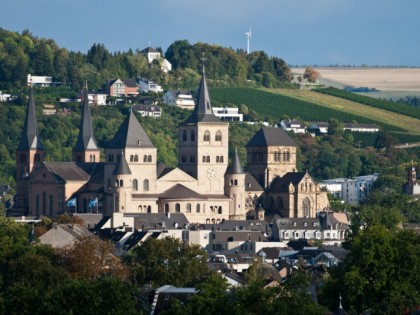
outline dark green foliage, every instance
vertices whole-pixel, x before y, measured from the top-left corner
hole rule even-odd
[[[316,89],[317,92],[334,96],[346,99],[366,105],[386,110],[415,118],[420,119],[420,109],[416,107],[390,101],[383,100],[377,99],[370,97],[349,92],[331,87],[327,87],[329,88]]]

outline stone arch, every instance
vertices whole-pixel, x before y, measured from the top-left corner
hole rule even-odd
[[[207,129],[204,133],[203,137],[203,141],[208,142],[210,141],[210,133]]]

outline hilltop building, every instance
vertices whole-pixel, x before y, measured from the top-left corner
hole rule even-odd
[[[45,149],[38,133],[33,95],[30,88],[25,122],[16,154],[16,212],[27,215],[38,216],[42,215],[53,216],[66,212],[96,212],[108,215],[117,212],[125,214],[144,213],[183,213],[190,223],[222,222],[226,220],[263,219],[266,211],[286,217],[315,217],[317,212],[328,207],[327,193],[321,192],[308,173],[296,171],[296,145],[283,129],[262,127],[247,144],[248,172],[243,171],[236,150],[232,156],[232,162],[228,166],[229,124],[214,115],[208,91],[204,68],[196,105],[191,115],[179,129],[179,166],[172,168],[157,162],[157,150],[132,110],[129,113],[113,137],[103,149],[105,162],[100,162],[101,152],[94,137],[87,93],[85,88],[78,140],[73,149],[73,162],[45,162]]]

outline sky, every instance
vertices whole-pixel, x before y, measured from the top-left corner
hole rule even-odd
[[[175,40],[187,40],[192,44],[199,42],[246,50],[247,41],[245,33],[251,28],[250,50],[263,50],[270,56],[282,57],[289,65],[319,65],[420,66],[420,27],[419,23],[420,1],[414,0],[153,0],[0,0],[1,14],[0,27],[7,30],[21,32],[27,28],[34,36],[55,40],[60,47],[85,53],[95,43],[102,43],[110,51],[126,51],[130,49],[143,49],[149,46],[162,48],[164,52]]]

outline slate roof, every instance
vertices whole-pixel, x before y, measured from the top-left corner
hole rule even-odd
[[[263,251],[265,254],[266,259],[274,260],[279,258],[279,254],[281,249],[283,249],[280,247],[263,247],[259,252]]]
[[[87,88],[84,89],[83,108],[80,123],[79,129],[79,133],[78,138],[72,152],[79,152],[87,150],[96,150],[98,149],[94,135],[91,118],[89,106],[89,102]]]
[[[144,49],[140,52],[145,53],[149,53],[149,52],[153,53],[160,52],[155,49],[151,47],[148,47]]]
[[[177,184],[164,192],[160,195],[160,199],[191,199],[189,200],[196,199],[207,199],[204,196],[180,184]]]
[[[292,146],[296,147],[296,144],[287,133],[287,132],[280,128],[270,127],[262,127],[250,140],[245,147],[256,147],[279,146]]]
[[[131,174],[131,171],[123,153],[122,153],[116,166],[114,170],[113,175],[127,175]]]
[[[36,149],[43,150],[44,147],[39,136],[36,118],[35,103],[34,103],[32,87],[30,87],[29,92],[29,96],[26,113],[24,125],[21,135],[19,143],[17,149],[18,151],[22,151],[32,149]]]
[[[245,191],[264,191],[264,189],[262,187],[255,178],[255,177],[248,172],[246,172],[245,181]]]
[[[198,91],[198,97],[197,95],[198,100],[193,112],[186,122],[187,124],[191,123],[204,122],[214,122],[223,123],[220,119],[213,114],[212,106],[210,100],[204,70],[203,72],[200,84]]]
[[[134,113],[130,111],[126,118],[120,126],[112,140],[107,144],[107,148],[121,149],[130,147],[143,148],[155,148],[155,147],[141,125]]]
[[[301,180],[305,177],[306,173],[307,172],[288,172],[282,177],[277,177],[273,180],[271,185],[268,191],[271,192],[287,192],[290,184],[294,186],[298,185]]]
[[[103,172],[103,163],[87,163],[65,162],[44,162],[44,164],[51,173],[55,176],[57,180],[66,182],[69,181],[88,181],[92,175],[100,175],[101,172]]]
[[[123,244],[123,246],[124,250],[128,251],[135,246],[142,240],[143,240],[148,233],[149,232],[138,231],[134,231],[125,241]]]
[[[161,162],[159,162],[157,166],[157,177],[158,179],[164,176],[173,170],[175,169],[173,167],[169,167],[163,163]]]
[[[136,80],[132,78],[127,78],[129,79],[124,79],[123,81],[126,86],[126,87],[133,88],[137,88],[138,86]]]
[[[227,168],[226,173],[227,174],[243,174],[244,172],[241,166],[237,151],[236,149],[233,155],[231,165]]]
[[[168,214],[162,213],[140,213],[134,215],[134,228],[138,230],[144,230],[161,229],[165,228],[167,229],[174,228],[176,223],[180,229],[189,224],[189,222],[183,213],[170,213],[168,218]]]

